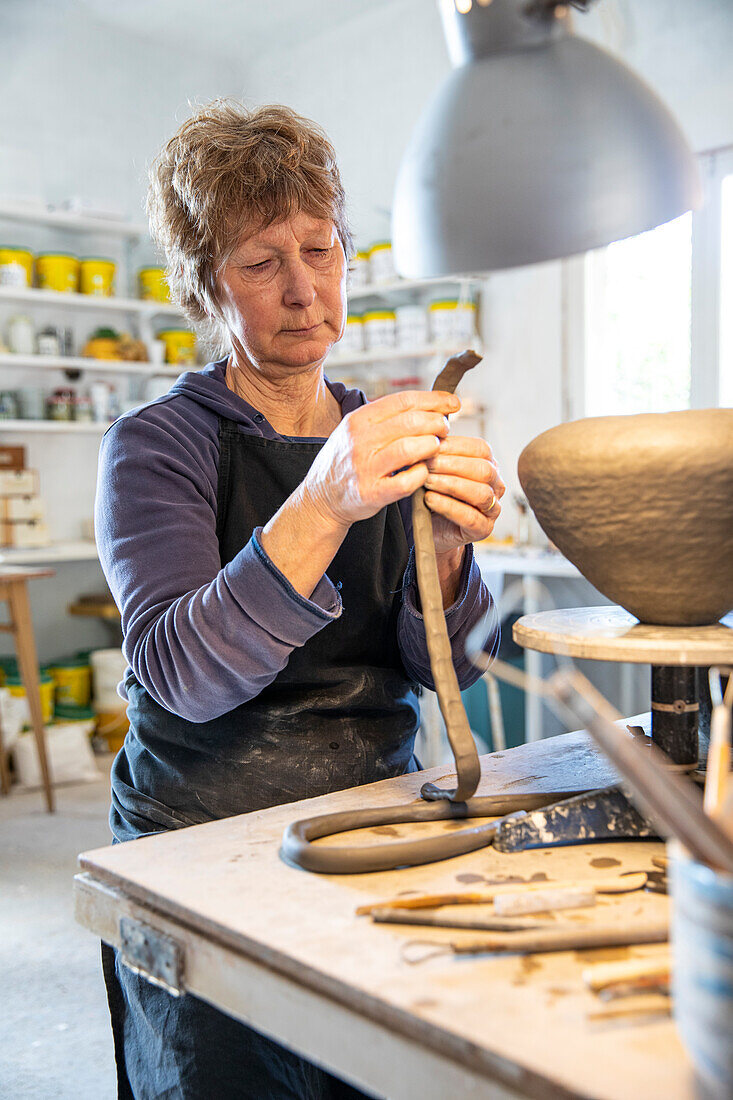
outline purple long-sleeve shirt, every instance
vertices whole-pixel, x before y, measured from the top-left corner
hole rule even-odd
[[[236,423],[241,432],[281,440],[264,416],[230,390],[225,381],[225,360],[182,374],[167,395],[118,419],[106,432],[101,446],[95,517],[96,535],[102,568],[122,616],[124,654],[137,680],[162,707],[193,722],[206,722],[254,698],[285,666],[292,651],[341,615],[341,595],[325,573],[308,601],[297,593],[261,547],[258,528],[243,549],[222,569],[216,531],[219,452],[218,419],[220,415]],[[489,609],[491,601],[469,546],[466,551],[458,597],[445,614],[460,687],[470,686],[480,675],[464,656],[466,634]],[[433,689],[423,623],[418,607],[412,552],[404,577],[403,598],[397,625],[399,650],[408,676]],[[366,402],[362,392],[328,382],[345,415]],[[407,534],[412,539],[408,500],[399,503]]]

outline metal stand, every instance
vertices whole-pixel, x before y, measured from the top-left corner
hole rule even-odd
[[[697,668],[688,666],[651,665],[651,683],[652,741],[669,756],[673,763],[698,767],[698,723],[699,709]]]

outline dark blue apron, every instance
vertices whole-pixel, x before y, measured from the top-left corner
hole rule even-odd
[[[397,644],[397,624],[408,546],[398,505],[391,505],[370,519],[353,525],[327,572],[341,590],[344,612],[293,653],[277,678],[254,699],[207,723],[191,723],[158,705],[131,673],[126,680],[130,733],[114,765],[112,823],[117,835],[133,836],[222,818],[399,775],[413,768],[413,744],[420,716],[415,687],[403,669]],[[130,1088],[137,1100],[161,1096],[205,1100],[330,1100],[361,1095],[317,1068],[189,995],[177,1000],[131,973],[105,948],[105,969],[123,1097]],[[255,528],[265,524],[305,476],[324,441],[312,440],[271,440],[240,433],[235,423],[221,418],[217,526],[222,568],[247,544]]]

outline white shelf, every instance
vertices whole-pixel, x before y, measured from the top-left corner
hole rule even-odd
[[[560,553],[532,546],[511,546],[493,545],[489,543],[476,543],[474,550],[479,567],[487,573],[494,572],[526,576],[578,578],[582,576],[577,568]]]
[[[0,220],[13,221],[50,226],[58,229],[134,239],[147,235],[147,228],[141,225],[135,225],[124,220],[89,216],[66,211],[55,211],[27,206],[0,203]]]
[[[105,360],[81,357],[7,354],[0,354],[0,368],[38,369],[55,371],[62,370],[76,370],[103,373],[125,374],[151,376],[155,375],[177,377],[186,368],[182,366],[173,366],[166,364],[155,364],[147,362],[136,362],[120,360]]]
[[[392,280],[357,288],[347,290],[347,297],[350,302],[360,299],[389,297],[397,292],[433,289],[441,286],[452,287],[474,286],[480,284],[487,276],[475,275],[448,276],[425,279],[408,280],[396,278]]]
[[[0,301],[25,303],[29,305],[97,312],[119,312],[150,316],[162,315],[182,319],[183,315],[174,305],[138,299],[131,299],[119,297],[105,297],[23,287],[0,287]]]
[[[476,335],[473,340],[459,344],[454,343],[427,345],[410,349],[402,348],[386,348],[360,352],[352,352],[332,355],[326,362],[327,371],[351,365],[369,363],[387,363],[403,359],[430,358],[436,356],[449,356],[459,353],[469,347],[480,353],[480,339]]]
[[[78,561],[97,561],[98,557],[96,546],[93,541],[84,540],[54,543],[46,547],[27,549],[14,549],[10,548],[0,549],[0,564],[7,565],[34,565]]]
[[[103,434],[112,422],[56,421],[52,420],[10,419],[0,419],[0,434],[6,432],[19,433],[50,433]]]

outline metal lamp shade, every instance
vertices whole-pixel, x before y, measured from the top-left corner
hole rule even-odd
[[[574,255],[641,232],[670,220],[698,204],[700,192],[696,166],[680,128],[660,99],[622,63],[583,39],[567,35],[527,48],[494,52],[461,65],[447,77],[427,107],[411,139],[399,171],[393,207],[393,249],[398,272],[412,278],[503,269]]]

